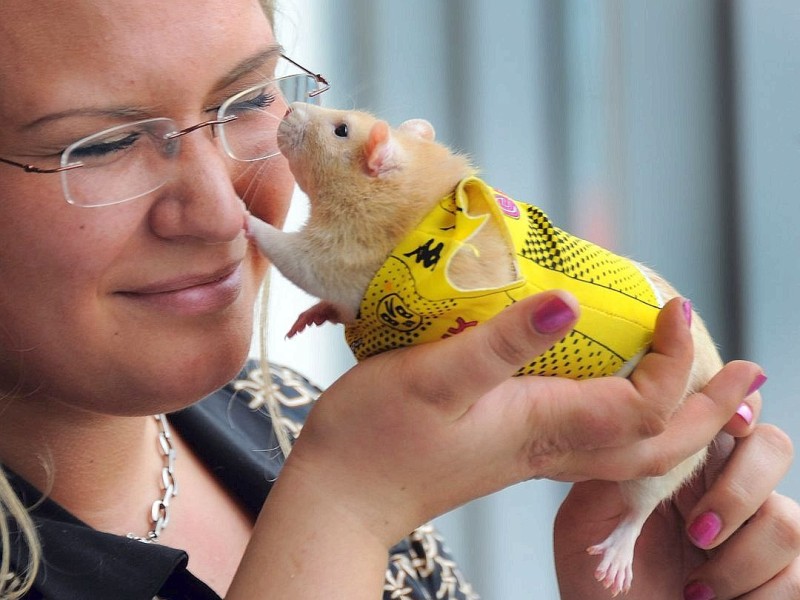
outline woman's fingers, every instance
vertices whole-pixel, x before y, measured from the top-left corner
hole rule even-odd
[[[544,417],[552,426],[538,429],[552,432],[554,445],[594,447],[608,445],[619,445],[661,433],[682,399],[692,364],[692,340],[681,299],[674,299],[665,306],[659,314],[651,351],[644,357],[629,379],[604,378],[582,382],[553,378],[525,377],[507,386],[517,398],[527,388],[528,409],[533,418]],[[410,376],[400,382],[409,397],[418,398],[450,413],[455,418],[462,416],[483,396],[505,382],[520,368],[564,337],[576,322],[579,308],[573,296],[561,291],[549,291],[518,302],[490,320],[442,342],[401,350],[392,357],[393,369]]]
[[[775,426],[763,424],[759,426],[747,437],[740,440],[736,449],[730,456],[723,469],[687,517],[689,536],[698,547],[708,549],[718,546],[742,526],[769,497],[790,467],[793,454],[792,443],[786,434]]]
[[[658,316],[651,349],[643,358],[629,378],[643,400],[647,403],[654,420],[650,423],[656,435],[677,408],[686,390],[694,357],[694,347],[689,325],[691,305],[683,298],[675,298],[665,305]]]
[[[652,349],[641,361],[630,378],[608,377],[580,381],[539,379],[538,383],[524,377],[520,385],[530,386],[530,430],[548,432],[543,442],[551,444],[551,450],[592,450],[605,447],[620,447],[657,435],[663,431],[682,399],[692,364],[692,339],[684,313],[681,299],[675,299],[664,307],[658,317]]]
[[[661,475],[685,459],[706,447],[709,442],[726,423],[747,394],[753,382],[761,372],[759,365],[743,361],[735,361],[728,364],[699,392],[689,396],[661,434],[647,438],[632,446],[615,446],[587,451],[579,451],[563,457],[562,473],[546,474],[547,477],[570,479],[569,474],[574,477],[603,479],[619,481]]]
[[[519,369],[567,335],[577,320],[580,310],[578,303],[572,295],[561,291],[549,291],[519,301],[484,323],[436,344],[428,344],[402,350],[397,353],[405,353],[405,362],[400,362],[400,372],[410,375],[402,383],[410,396],[430,402],[458,417],[471,407],[476,400],[509,378]],[[392,357],[396,363],[399,357]]]
[[[740,596],[737,600],[772,600],[784,598],[788,599],[800,597],[800,558],[793,561],[790,565],[771,580],[753,592]]]
[[[680,299],[674,299],[663,308],[657,320],[652,349],[641,361],[630,378],[606,377],[581,381],[557,378],[533,377],[521,377],[509,383],[505,391],[527,403],[532,431],[549,431],[555,450],[562,446],[569,449],[619,446],[661,433],[682,399],[692,364],[692,339]]]
[[[759,419],[762,407],[762,397],[758,391],[754,391],[746,397],[742,403],[737,408],[736,412],[725,426],[724,431],[734,437],[739,438],[749,435]],[[766,376],[761,374],[753,384],[754,389],[760,388],[766,381]]]
[[[713,597],[721,600],[735,598],[794,598],[800,589],[797,557],[800,553],[800,508],[797,503],[787,497],[773,493],[746,525],[737,532],[705,563],[691,574],[687,589],[713,592]],[[747,591],[757,587],[765,581],[769,582],[750,595],[742,596]],[[787,595],[777,592],[783,589],[791,589],[795,593]]]
[[[706,549],[719,547],[709,560],[690,575],[690,589],[700,589],[704,586],[714,591],[717,598],[734,598],[783,572],[769,586],[800,584],[796,574],[783,573],[800,554],[800,508],[795,501],[772,492],[791,465],[793,451],[791,441],[780,429],[770,425],[758,425],[749,436],[740,440],[721,472],[687,517],[687,534],[696,546]]]
[[[519,301],[486,323],[445,340],[384,353],[361,363],[335,383],[323,396],[306,424],[307,431],[319,430],[316,444],[345,433],[342,422],[356,426],[370,410],[380,410],[381,418],[370,422],[372,449],[359,426],[366,465],[379,451],[397,459],[392,443],[399,449],[410,435],[425,442],[414,446],[419,455],[436,456],[441,464],[451,465],[455,461],[471,465],[473,479],[447,481],[441,477],[436,461],[430,462],[433,475],[425,485],[441,485],[448,490],[443,501],[426,506],[426,517],[471,498],[533,476],[570,480],[595,478],[622,480],[663,473],[708,444],[733,414],[760,369],[750,363],[734,363],[724,368],[701,393],[692,395],[677,414],[692,366],[692,341],[681,298],[668,302],[659,315],[651,352],[644,357],[630,379],[612,377],[583,381],[544,377],[511,377],[516,371],[564,337],[575,324],[579,309],[572,295],[553,290]],[[408,465],[395,464],[396,475],[419,468],[418,460],[404,450]],[[354,394],[352,389],[375,390],[376,394]],[[354,453],[348,458],[351,464],[359,458]]]
[[[630,445],[663,433],[682,399],[692,365],[692,341],[683,301],[677,298],[667,304],[659,315],[651,352],[644,357],[630,379],[609,377],[578,382],[559,378],[524,377],[502,382],[532,357],[534,351],[546,346],[566,333],[560,328],[570,321],[552,307],[565,307],[560,297],[545,294],[536,298],[525,332],[520,323],[521,310],[512,315],[514,307],[480,328],[453,341],[444,360],[439,343],[438,361],[428,361],[438,367],[439,385],[431,385],[437,375],[417,376],[416,381],[434,398],[444,398],[448,407],[462,395],[471,399],[458,406],[462,416],[482,421],[484,426],[493,421],[492,413],[502,418],[507,437],[520,441],[524,465],[529,475],[571,480],[598,477],[617,480],[639,477],[668,469],[707,445],[733,412],[724,401],[732,396],[742,398],[754,375],[747,374],[743,384],[741,371],[758,371],[756,366],[733,366],[708,389],[710,396],[702,395],[692,401],[682,422],[692,429],[692,435],[684,437],[682,444],[673,444],[677,434],[665,436],[660,444],[632,448]],[[537,324],[536,316],[544,313],[545,328]],[[607,463],[597,453],[598,448],[606,449]],[[478,401],[472,399],[493,388],[492,392]],[[559,332],[552,338],[541,331]],[[443,370],[442,359],[450,366]]]

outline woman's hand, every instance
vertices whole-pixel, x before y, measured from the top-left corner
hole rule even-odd
[[[373,598],[380,588],[388,548],[415,527],[470,500],[533,477],[547,477],[565,480],[628,479],[664,472],[708,444],[729,419],[760,371],[757,365],[741,362],[730,365],[701,393],[688,398],[673,419],[686,387],[693,358],[692,341],[680,299],[672,300],[660,313],[651,349],[629,379],[611,377],[582,381],[542,377],[511,377],[517,370],[566,335],[577,320],[578,308],[574,298],[565,293],[547,292],[518,302],[479,327],[439,342],[384,353],[356,365],[321,396],[267,501],[233,590],[244,597],[256,590],[274,590],[290,597],[318,597],[333,578],[341,584],[340,598]]]
[[[683,597],[692,600],[744,598],[748,600],[770,600],[800,598],[800,506],[792,500],[773,491],[792,461],[792,444],[784,433],[773,426],[753,424],[734,415],[712,447],[706,467],[669,505],[658,510],[648,521],[637,544],[633,586],[626,598],[632,599],[663,600]],[[597,558],[586,555],[585,548],[606,536],[614,526],[621,509],[621,501],[616,484],[593,481],[575,485],[562,506],[556,519],[555,538],[556,564],[563,599],[607,599],[608,593],[593,578]],[[746,399],[754,417],[760,412],[761,400],[757,393]]]
[[[743,361],[726,367],[703,393],[691,396],[672,420],[685,390],[693,356],[692,341],[679,299],[668,304],[660,315],[652,349],[629,379],[606,378],[581,381],[542,377],[509,377],[521,366],[565,335],[574,322],[577,309],[570,296],[548,293],[517,304],[488,323],[444,341],[377,355],[352,369],[325,393],[310,417],[286,468],[313,472],[329,494],[348,499],[354,511],[390,546],[414,527],[465,502],[526,479],[541,477],[573,481],[598,478],[620,480],[661,473],[707,445],[730,417],[761,369]]]

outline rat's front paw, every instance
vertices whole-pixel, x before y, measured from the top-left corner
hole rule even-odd
[[[291,338],[295,335],[301,332],[308,326],[313,324],[318,326],[324,324],[325,322],[338,323],[342,322],[340,311],[336,305],[330,302],[325,301],[321,301],[299,315],[297,319],[289,331],[286,335],[287,338]]]

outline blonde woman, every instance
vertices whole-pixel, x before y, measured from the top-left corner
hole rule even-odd
[[[55,0],[45,3],[4,0],[0,22],[0,484],[3,512],[0,598],[346,598],[469,598],[475,595],[425,522],[473,498],[534,476],[576,480],[627,478],[668,468],[711,441],[723,428],[743,442],[724,451],[696,486],[677,500],[671,516],[646,529],[641,542],[654,549],[639,570],[631,598],[717,597],[792,598],[800,584],[797,504],[772,492],[791,459],[790,444],[776,428],[756,425],[762,370],[752,363],[732,363],[675,414],[691,359],[691,346],[680,300],[662,310],[653,351],[629,380],[567,381],[509,376],[530,357],[546,349],[569,330],[577,315],[572,298],[555,290],[519,303],[483,327],[440,343],[379,356],[345,374],[308,410],[317,390],[291,371],[273,370],[276,392],[286,406],[283,422],[274,425],[257,403],[266,374],[246,364],[255,299],[267,266],[247,241],[243,229],[245,209],[278,226],[283,223],[293,182],[284,161],[274,153],[274,128],[288,98],[314,101],[327,85],[324,78],[283,56],[273,33],[271,3],[252,0]],[[565,598],[604,598],[583,555],[581,532],[600,527],[616,501],[614,488],[589,482],[576,487],[557,524],[558,566]],[[304,428],[282,470],[276,431],[304,424]],[[716,535],[691,540],[710,513],[716,516]],[[720,553],[692,553],[699,543]],[[275,82],[285,65],[293,79]]]

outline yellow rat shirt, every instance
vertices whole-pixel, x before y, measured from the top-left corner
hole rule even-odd
[[[550,289],[565,289],[576,296],[582,307],[580,319],[571,333],[520,371],[519,375],[554,375],[579,379],[616,374],[626,376],[648,348],[662,300],[647,277],[633,262],[553,226],[546,215],[537,207],[510,199],[474,176],[462,180],[451,195],[444,198],[395,248],[372,279],[361,302],[357,319],[345,328],[346,339],[357,360],[394,348],[445,338],[476,326],[521,298]],[[493,289],[457,289],[447,278],[448,261],[464,246],[487,218],[501,224],[509,248],[513,248],[519,280]]]

